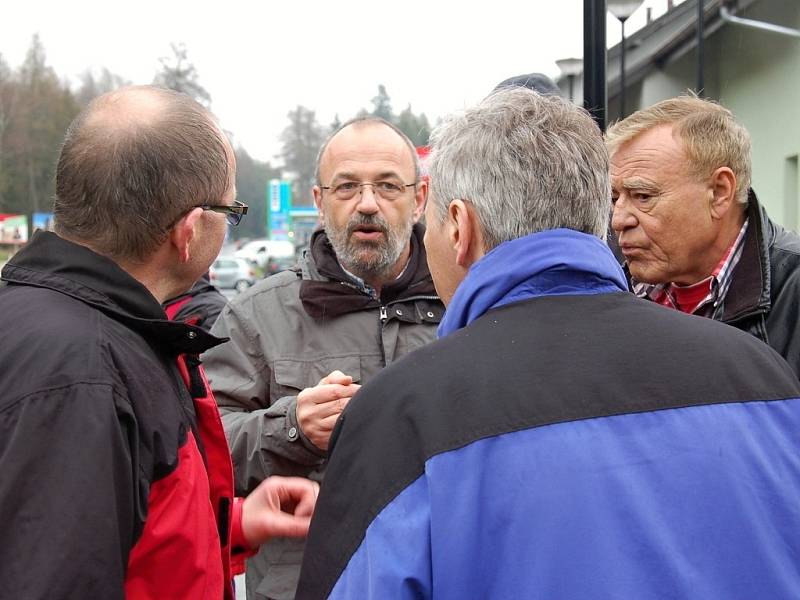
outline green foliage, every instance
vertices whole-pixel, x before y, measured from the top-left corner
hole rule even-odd
[[[297,206],[310,206],[314,203],[311,189],[315,183],[317,154],[325,138],[324,130],[317,121],[315,111],[300,105],[288,113],[289,124],[282,133],[280,139],[282,146],[280,156],[284,164],[284,168],[294,175],[293,204]]]
[[[389,122],[394,123],[395,117],[391,105],[391,100],[387,92],[386,87],[382,84],[378,84],[378,93],[371,101],[373,105],[372,115],[382,118]]]
[[[27,214],[51,211],[55,190],[55,169],[61,145],[68,125],[94,97],[130,83],[103,68],[96,77],[90,70],[83,73],[74,92],[67,81],[61,79],[47,63],[45,49],[38,35],[34,35],[23,63],[13,71],[0,55],[0,212]],[[210,102],[208,92],[198,84],[196,70],[187,59],[185,46],[173,45],[174,60],[162,59],[162,70],[156,77],[162,84],[189,93],[201,101]]]
[[[249,205],[248,213],[238,226],[231,228],[231,234],[234,239],[267,237],[267,207],[266,192],[269,179],[280,178],[280,171],[267,163],[255,160],[242,148],[236,148],[235,153],[237,166],[236,179],[237,199]]]
[[[0,68],[0,212],[27,214],[51,210],[54,193],[54,173],[60,145],[68,125],[78,112],[79,105],[69,88],[46,63],[45,49],[36,34],[23,63],[17,71],[11,72],[5,64]]]
[[[362,108],[355,116],[360,117],[371,115],[380,117],[398,126],[412,141],[417,146],[428,145],[431,127],[427,117],[423,112],[418,115],[413,112],[410,104],[397,116],[393,113],[391,99],[384,84],[379,84],[378,93],[371,101],[374,109],[370,112]]]
[[[411,139],[415,146],[426,146],[429,142],[431,128],[428,120],[424,112],[417,115],[413,112],[410,103],[400,114],[396,125]]]

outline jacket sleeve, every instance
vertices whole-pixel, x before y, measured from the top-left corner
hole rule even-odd
[[[50,389],[25,397],[0,415],[0,519],[4,525],[0,543],[0,578],[3,597],[33,600],[41,598],[123,598],[125,573],[129,554],[141,529],[144,517],[140,498],[148,495],[139,480],[131,449],[136,442],[136,425],[130,405],[107,385],[83,383],[69,387]]]
[[[229,305],[221,314],[212,330],[213,335],[230,338],[228,342],[205,353],[202,358],[213,392],[219,407],[234,466],[237,494],[247,494],[269,475],[292,475],[307,476],[323,462],[325,452],[317,448],[302,434],[296,418],[296,396],[282,397],[270,406],[270,393],[271,371],[258,341],[260,337],[252,329],[252,324],[235,306]]]
[[[775,349],[789,364],[800,379],[800,304],[797,300],[800,290],[800,270],[794,268],[795,257],[791,257],[791,263],[786,257],[782,257],[784,264],[772,264],[773,271],[779,269],[784,273],[789,273],[782,285],[773,285],[771,301],[772,307],[766,318],[767,343]]]

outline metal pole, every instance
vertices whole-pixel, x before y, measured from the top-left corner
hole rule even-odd
[[[625,55],[626,51],[625,46],[625,19],[621,19],[621,39],[620,70],[620,98],[619,119],[625,119],[625,96],[626,92],[625,69]]]
[[[605,131],[607,114],[606,53],[606,0],[584,0],[584,53],[583,86],[584,108],[590,112],[602,131]]]
[[[701,97],[705,97],[704,80],[704,11],[703,0],[698,0],[698,4],[697,17],[698,21],[697,28],[697,83],[696,92]]]
[[[573,75],[569,75],[568,77],[569,89],[569,101],[572,102],[574,101],[574,80],[575,76]]]

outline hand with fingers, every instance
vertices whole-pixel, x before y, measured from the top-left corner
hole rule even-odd
[[[245,498],[242,508],[242,517],[241,526],[244,537],[250,547],[255,548],[272,537],[304,537],[307,533],[319,491],[319,483],[308,479],[295,477],[270,476]]]
[[[353,383],[353,378],[337,370],[332,372],[321,380],[318,385],[305,389],[298,394],[296,413],[298,423],[304,435],[317,447],[322,450],[327,450],[330,436],[337,420],[352,396],[360,389],[360,385]]]

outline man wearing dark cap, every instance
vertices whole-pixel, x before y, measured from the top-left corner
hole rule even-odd
[[[561,92],[557,85],[548,77],[541,73],[532,73],[515,76],[507,79],[501,82],[495,87],[494,91],[510,87],[523,87],[544,95],[553,95],[560,96]]]

